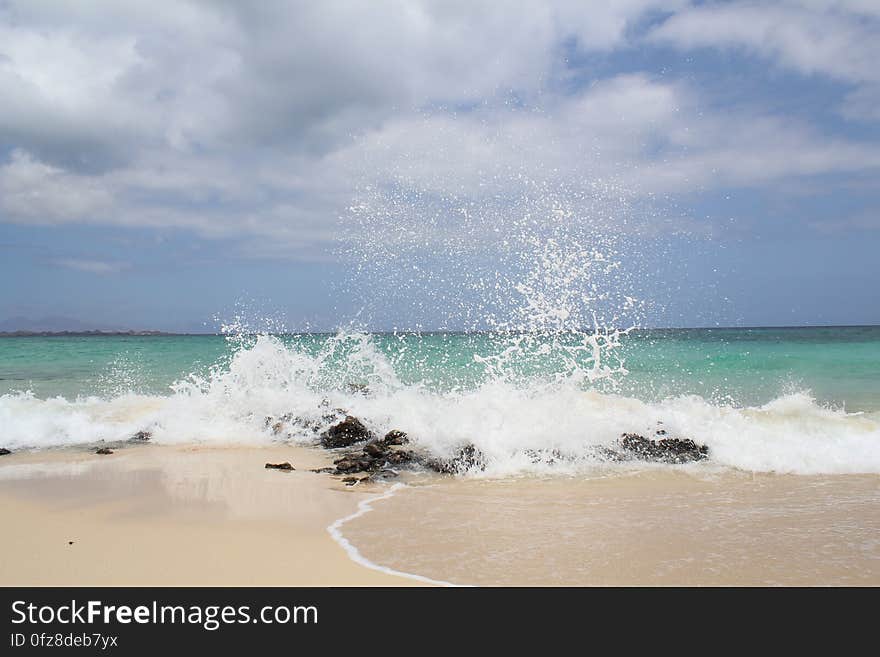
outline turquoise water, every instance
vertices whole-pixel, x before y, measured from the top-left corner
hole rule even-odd
[[[711,467],[790,473],[880,473],[880,327],[841,328],[666,330],[599,333],[389,334],[348,333],[271,336],[32,337],[0,339],[0,448],[35,449],[125,441],[138,431],[150,432],[152,444],[266,445],[280,443],[315,444],[320,433],[347,414],[358,416],[377,436],[397,428],[409,433],[413,450],[445,459],[472,444],[485,458],[475,476],[578,475],[630,467],[606,458],[625,432],[652,435],[662,427],[667,435],[691,438],[708,447]]]
[[[697,395],[715,402],[739,406],[763,404],[788,393],[808,390],[818,403],[844,407],[847,411],[880,410],[880,327],[825,327],[819,328],[686,329],[637,331],[621,337],[620,347],[612,351],[611,361],[621,361],[627,372],[591,384],[601,391],[619,393],[649,402],[684,395]],[[170,393],[170,386],[194,373],[201,376],[226,368],[241,343],[222,336],[181,336],[21,337],[0,339],[0,394],[29,391],[42,400],[60,395],[70,400],[86,396],[110,397],[129,392],[159,395]],[[475,354],[483,358],[500,353],[510,345],[510,337],[481,334],[378,334],[371,337],[371,344],[386,357],[400,383],[439,391],[473,389],[489,377],[486,364],[474,360]],[[334,342],[328,361],[338,367],[339,384],[365,382],[376,373],[353,369],[349,360],[351,346],[331,335],[315,334],[280,338],[291,349],[316,356]],[[514,380],[548,377],[565,368],[557,351],[509,362],[505,375]],[[571,336],[574,345],[580,336]]]

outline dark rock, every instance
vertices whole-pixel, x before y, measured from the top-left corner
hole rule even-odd
[[[363,449],[364,453],[371,457],[378,458],[383,457],[386,453],[388,449],[384,441],[372,440],[365,445]]]
[[[130,440],[136,442],[146,442],[150,440],[152,435],[150,431],[138,431],[132,436]]]
[[[352,394],[358,394],[366,396],[370,394],[370,390],[367,384],[361,383],[348,383],[347,388],[348,392]]]
[[[348,474],[356,472],[367,472],[376,473],[391,465],[400,465],[418,460],[413,452],[391,448],[384,445],[382,441],[374,440],[367,444],[361,453],[351,452],[334,461],[336,474]]]
[[[569,461],[573,459],[564,455],[557,449],[545,449],[528,449],[524,450],[525,454],[528,455],[532,463],[543,463],[549,465],[553,465],[558,461]]]
[[[620,444],[623,449],[639,458],[674,463],[682,463],[701,460],[708,457],[708,447],[704,445],[698,445],[692,439],[665,438],[658,441],[650,440],[638,434],[630,433],[624,433],[621,439]]]
[[[368,471],[372,469],[378,469],[379,464],[374,465],[375,460],[361,455],[349,455],[335,461],[337,474],[342,474],[363,471]]]
[[[101,448],[97,449],[95,453],[101,455],[109,455],[115,453],[110,449],[106,447]]]
[[[296,469],[288,462],[283,462],[281,463],[266,463],[265,466],[266,469],[272,469],[284,471],[292,471]]]
[[[414,453],[410,451],[400,450],[391,450],[385,456],[385,460],[388,464],[395,465],[400,465],[414,461],[416,457]]]
[[[267,416],[264,423],[266,428],[271,430],[274,436],[280,435],[288,433],[292,429],[299,427],[315,432],[319,431],[319,426],[317,422],[298,417],[292,413],[286,413],[280,416]]]
[[[322,419],[326,422],[332,422],[340,417],[344,418],[348,416],[349,414],[347,410],[338,407],[330,410],[322,415]],[[329,402],[326,400],[323,401],[326,402],[321,404],[322,407],[329,407]]]
[[[74,541],[68,541],[68,545],[73,545],[74,543]]]
[[[294,427],[301,427],[308,431],[316,434],[320,432],[322,426],[322,422],[315,420],[311,420],[303,418],[296,418],[292,423]],[[328,422],[325,418],[324,425]]]
[[[264,423],[265,428],[271,430],[272,434],[277,436],[289,434],[299,428],[315,433],[319,432],[322,426],[321,422],[317,420],[300,417],[292,413],[286,413],[279,416],[266,416]],[[338,414],[332,415],[324,415],[322,419],[324,424],[330,423],[338,419]]]
[[[349,415],[340,423],[333,425],[324,432],[321,437],[321,442],[324,447],[333,449],[334,448],[349,447],[355,443],[370,440],[374,438],[373,434],[364,425],[359,419]]]
[[[617,462],[629,460],[631,457],[608,447],[599,445],[592,448],[593,453],[599,458],[608,461]]]
[[[472,469],[485,470],[486,466],[485,457],[483,453],[472,444],[467,444],[459,449],[457,453],[450,459],[430,459],[425,462],[426,466],[438,472],[448,474],[460,474]]]
[[[349,476],[342,479],[343,482],[348,486],[352,486],[356,485],[360,483],[367,483],[372,480],[370,476],[360,477]]]
[[[392,430],[386,434],[383,440],[386,445],[403,445],[408,443],[409,439],[406,433],[398,430]]]
[[[0,448],[0,456],[8,455],[12,453],[11,450],[4,448]]]
[[[291,413],[287,413],[280,416],[266,416],[264,422],[264,426],[268,428],[276,426],[283,423],[291,421],[295,416]]]
[[[309,471],[314,473],[323,474],[333,474],[337,473],[337,467],[323,467],[321,468],[310,469]]]

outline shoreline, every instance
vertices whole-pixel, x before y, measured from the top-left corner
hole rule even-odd
[[[880,586],[880,477],[873,475],[802,475],[764,474],[718,468],[646,468],[639,471],[591,477],[522,477],[501,479],[451,478],[423,486],[412,485],[405,495],[393,497],[347,526],[347,535],[369,559],[379,557],[392,568],[460,584],[496,586]]]
[[[303,447],[231,448],[177,447],[144,445],[127,447],[107,456],[70,450],[11,454],[0,460],[0,510],[6,527],[0,542],[0,586],[409,586],[426,584],[403,573],[372,569],[355,562],[329,531],[331,525],[358,512],[359,505],[381,489],[358,490],[344,486],[338,481],[308,470],[328,465],[329,454]],[[297,470],[285,473],[264,468],[265,462],[290,461]]]
[[[309,471],[326,467],[339,452],[300,446],[245,447],[177,446],[130,443],[108,456],[72,449],[13,453],[0,459],[0,509],[6,529],[0,539],[0,586],[598,586],[727,586],[880,585],[880,516],[880,477],[873,475],[774,475],[719,468],[654,468],[589,477],[576,476],[487,478],[403,475],[402,483],[346,486],[339,478]],[[267,470],[264,464],[289,461],[294,471]]]
[[[351,521],[357,519],[374,510],[372,504],[378,501],[390,499],[399,490],[406,488],[405,484],[396,483],[383,493],[374,495],[359,502],[357,510],[348,516],[338,519],[328,526],[327,530],[333,538],[346,552],[352,561],[372,570],[395,576],[402,576],[425,585],[450,587],[461,586],[450,582],[434,579],[417,574],[400,571],[376,563],[365,558],[361,552],[341,531],[342,526]]]

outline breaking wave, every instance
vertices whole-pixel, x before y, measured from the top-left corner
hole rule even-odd
[[[341,333],[334,336],[308,336],[298,340],[265,335],[235,341],[228,363],[219,364],[206,376],[191,375],[175,383],[167,395],[121,394],[113,397],[39,398],[27,392],[0,396],[0,441],[8,448],[44,448],[126,440],[139,431],[150,431],[156,444],[263,445],[280,442],[315,444],[318,434],[346,412],[356,416],[378,435],[395,428],[409,433],[413,448],[435,457],[450,457],[464,444],[471,443],[485,455],[486,469],[473,476],[503,476],[519,474],[577,474],[628,466],[606,461],[600,448],[614,445],[624,431],[651,435],[660,426],[670,435],[691,438],[710,447],[708,461],[685,466],[649,466],[700,468],[712,464],[752,471],[790,473],[880,473],[880,413],[853,413],[817,404],[806,391],[785,395],[759,406],[733,406],[692,395],[649,401],[596,388],[595,383],[623,366],[611,367],[602,357],[616,337],[591,335],[561,344],[548,341],[527,346],[539,363],[563,363],[565,367],[527,372],[521,353],[523,335],[500,342],[491,354],[471,353],[471,361],[457,370],[469,374],[440,381],[426,362],[411,352],[418,340],[400,338],[399,348],[390,355],[377,347],[374,336],[362,333]],[[266,419],[286,416],[293,418],[279,433]],[[449,370],[453,367],[435,353],[430,360]],[[418,378],[419,362],[424,364],[422,377]]]
[[[546,181],[535,181],[514,171],[510,178],[480,187],[479,194],[449,194],[402,178],[393,186],[366,186],[349,211],[356,230],[342,240],[344,260],[353,264],[352,291],[365,300],[360,319],[367,325],[396,326],[395,318],[406,318],[408,331],[381,336],[358,331],[280,337],[231,327],[228,353],[208,373],[183,376],[163,395],[124,392],[90,397],[41,399],[27,391],[0,396],[0,447],[41,448],[126,440],[138,431],[149,431],[157,444],[262,445],[280,441],[306,445],[345,414],[355,415],[377,435],[396,428],[410,435],[412,448],[434,458],[449,458],[470,443],[483,455],[485,468],[468,475],[577,474],[633,467],[608,458],[608,452],[627,431],[652,437],[658,430],[708,446],[710,459],[686,466],[654,465],[644,467],[708,467],[712,464],[753,471],[796,473],[880,473],[880,413],[852,413],[815,403],[807,391],[789,393],[758,406],[692,395],[658,398],[618,385],[628,375],[620,341],[652,308],[639,291],[650,274],[642,225],[624,189],[596,182],[574,189]],[[417,332],[421,321],[461,334],[423,335]],[[518,194],[502,193],[512,183]]]

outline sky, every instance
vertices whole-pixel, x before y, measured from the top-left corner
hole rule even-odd
[[[569,222],[613,237],[637,295],[653,302],[641,321],[659,326],[880,324],[880,4],[874,0],[783,0],[775,3],[626,0],[619,2],[507,2],[399,0],[300,2],[0,0],[0,324],[6,329],[51,317],[53,325],[205,331],[234,318],[276,318],[290,329],[332,329],[360,318],[371,328],[456,328],[456,320],[433,291],[401,272],[455,262],[462,244],[491,264],[511,217],[527,213],[535,225],[564,210]],[[452,241],[460,216],[479,217],[482,232],[469,228]],[[437,271],[429,279],[456,289],[456,280]]]

